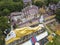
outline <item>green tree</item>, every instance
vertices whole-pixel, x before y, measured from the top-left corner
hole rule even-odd
[[[58,21],[59,23],[60,21],[60,9],[57,9],[56,12],[56,18]]]
[[[41,7],[43,4],[44,3],[40,1],[36,1],[34,4],[39,7]]]
[[[4,30],[10,28],[10,24],[8,24],[8,18],[5,16],[0,16],[0,45],[4,45],[5,42],[4,38],[5,36],[3,34]]]
[[[7,14],[13,12],[17,11],[21,11],[23,8],[23,4],[22,0],[18,1],[20,2],[15,2],[12,0],[3,0],[1,1],[0,2],[0,15],[9,15]]]
[[[53,3],[57,4],[60,0],[52,0]]]
[[[34,1],[36,0],[32,0],[32,4],[34,5]]]
[[[49,5],[49,3],[52,3],[50,2],[57,4],[60,0],[44,0],[44,4]]]
[[[10,10],[8,10],[7,8],[3,10],[3,15],[9,15],[10,14]]]
[[[8,24],[8,18],[5,16],[0,16],[0,31],[2,31],[2,32],[6,29],[10,27],[10,24]]]
[[[5,43],[4,36],[1,30],[0,33],[0,45],[4,45]]]
[[[15,11],[21,11],[23,8],[23,4],[20,2],[16,3],[13,4],[13,5],[15,9]]]

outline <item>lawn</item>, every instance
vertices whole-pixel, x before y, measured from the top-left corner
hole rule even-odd
[[[60,45],[60,36],[56,36],[53,43],[49,42],[45,45]]]

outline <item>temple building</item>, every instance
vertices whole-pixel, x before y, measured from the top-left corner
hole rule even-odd
[[[34,27],[28,27],[18,28],[14,30],[10,31],[9,35],[8,33],[5,39],[5,41],[6,45],[29,45],[27,44],[32,45],[36,45],[37,41],[39,44],[39,45],[43,45],[48,41],[47,36],[48,36],[48,32],[45,30],[47,30],[44,26],[43,24],[39,24],[38,26]]]
[[[10,17],[11,19],[11,24],[13,25],[17,25],[18,27],[31,26],[37,24],[39,24],[39,20],[40,16],[39,11],[37,6],[33,5],[29,6],[28,6],[21,10],[23,11],[19,12],[15,12],[11,13]]]

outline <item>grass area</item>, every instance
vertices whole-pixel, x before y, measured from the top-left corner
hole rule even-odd
[[[60,45],[60,36],[56,36],[53,43],[49,42],[45,45]]]
[[[60,45],[60,36],[56,35],[53,40],[54,42],[53,43],[49,42],[45,45]],[[49,29],[53,32],[54,32],[50,27],[48,24]]]

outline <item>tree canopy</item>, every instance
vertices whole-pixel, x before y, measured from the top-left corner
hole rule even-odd
[[[5,16],[12,12],[19,11],[21,11],[23,8],[23,1],[21,0],[0,0],[0,16]]]
[[[33,4],[39,7],[41,7],[43,4],[43,2],[39,1],[37,1]]]
[[[56,18],[60,24],[60,9],[57,9],[56,12]]]
[[[1,16],[0,19],[0,31],[2,31],[2,33],[5,29],[10,28],[10,24],[8,24],[8,18],[5,16]]]
[[[8,18],[5,16],[0,16],[0,45],[4,45],[4,39],[5,35],[4,37],[3,33],[5,30],[6,29],[10,28],[10,24],[8,24]]]
[[[44,4],[49,5],[49,3],[52,3],[50,2],[57,4],[60,0],[44,0]]]

